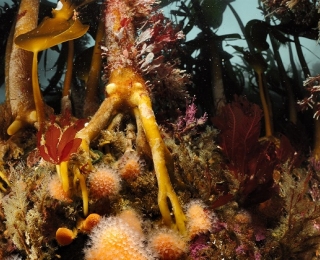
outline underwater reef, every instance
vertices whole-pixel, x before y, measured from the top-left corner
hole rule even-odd
[[[223,259],[320,259],[320,129],[319,76],[310,73],[300,41],[301,37],[318,41],[319,1],[298,0],[260,1],[255,3],[264,16],[261,20],[251,20],[245,26],[232,5],[233,0],[174,1],[138,0],[62,0],[55,4],[34,0],[21,0],[0,6],[1,51],[0,82],[4,84],[6,97],[0,108],[0,259],[81,259],[90,260],[129,259],[190,260]],[[226,9],[230,9],[241,29],[241,34],[217,35]],[[293,58],[293,49],[289,47],[291,69],[286,68],[281,56],[282,46],[295,46],[299,69]],[[224,50],[223,42],[229,39],[242,39],[248,47],[229,44],[235,51],[232,55]],[[200,32],[192,39],[186,41],[186,35],[196,26]],[[231,59],[234,54],[242,59],[242,64],[232,64]],[[160,9],[169,6],[171,19]],[[47,61],[55,58],[53,68],[47,68]]]

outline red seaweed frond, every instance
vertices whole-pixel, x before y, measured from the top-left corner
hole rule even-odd
[[[281,136],[279,148],[272,141],[259,141],[260,131],[261,126],[260,122],[262,115],[261,110],[257,105],[249,103],[244,97],[236,97],[234,102],[228,104],[222,109],[220,114],[213,119],[213,122],[220,131],[219,142],[223,153],[227,160],[226,167],[239,184],[238,197],[239,202],[246,205],[262,202],[270,198],[277,188],[274,182],[273,175],[275,169],[283,163],[290,159],[291,161],[295,160],[296,154],[289,141],[285,136]]]
[[[38,141],[37,145],[41,156],[44,160],[50,162],[54,164],[59,164],[64,161],[68,161],[71,155],[76,152],[80,145],[82,140],[79,138],[75,138],[76,133],[82,129],[86,121],[84,120],[78,120],[74,122],[71,122],[71,114],[67,112],[61,119],[59,126],[55,121],[53,117],[51,122],[44,133],[40,131],[38,132],[37,137]]]
[[[242,97],[236,97],[235,101],[225,106],[222,110],[220,114],[213,119],[213,122],[220,131],[220,145],[224,154],[229,160],[231,162],[243,171],[245,166],[244,165],[246,159],[255,148],[257,145],[259,140],[261,125],[262,112],[258,105],[249,103],[249,101]]]

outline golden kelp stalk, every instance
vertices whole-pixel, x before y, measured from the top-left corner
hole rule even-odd
[[[109,79],[106,88],[107,97],[103,102],[98,110],[85,128],[84,128],[76,135],[83,140],[81,148],[89,154],[89,143],[99,134],[102,129],[106,127],[119,112],[128,112],[134,114],[138,124],[142,124],[142,129],[139,129],[138,136],[145,135],[147,141],[150,146],[156,175],[159,187],[158,202],[163,219],[166,225],[171,226],[173,225],[167,200],[169,198],[172,205],[177,227],[183,234],[185,231],[185,218],[177,197],[172,187],[168,172],[171,162],[170,154],[163,141],[156,121],[148,91],[140,69],[134,55],[134,51],[136,30],[134,26],[134,22],[135,16],[145,14],[138,13],[139,9],[134,7],[125,1],[108,1],[105,17],[106,41]]]
[[[104,23],[105,33],[105,45],[103,49],[108,62],[104,68],[104,75],[108,82],[105,88],[106,98],[84,128],[74,128],[77,133],[68,140],[63,138],[75,122],[70,119],[65,129],[58,127],[53,122],[49,123],[46,107],[42,98],[38,81],[37,68],[37,57],[39,52],[66,41],[71,42],[69,60],[72,59],[72,40],[82,36],[87,32],[89,26],[82,24],[78,18],[76,10],[80,5],[76,6],[70,1],[59,2],[58,8],[52,11],[52,18],[47,17],[35,28],[30,28],[14,37],[13,42],[22,49],[33,53],[32,67],[25,65],[32,73],[32,101],[28,100],[32,106],[33,120],[25,121],[29,123],[37,122],[37,126],[39,130],[38,145],[40,153],[45,160],[55,164],[63,189],[66,194],[74,193],[78,184],[82,194],[84,215],[88,214],[89,195],[86,184],[86,180],[93,168],[90,156],[90,142],[98,136],[102,130],[113,125],[113,119],[122,114],[127,113],[135,117],[137,128],[136,147],[141,148],[143,153],[151,155],[158,184],[158,203],[163,220],[166,225],[178,229],[181,233],[185,233],[185,217],[169,177],[169,172],[173,171],[173,162],[169,151],[163,141],[155,117],[151,101],[149,85],[145,80],[143,74],[149,74],[154,68],[162,69],[164,77],[170,76],[183,85],[187,79],[182,72],[174,68],[174,62],[168,65],[163,62],[164,58],[161,49],[165,45],[172,44],[183,37],[182,33],[175,30],[161,12],[154,12],[153,8],[154,0],[143,1],[137,0],[132,2],[121,1],[107,1],[106,6]],[[86,93],[88,97],[87,102],[95,99],[91,96],[96,93],[97,87],[92,84],[98,84],[96,79],[97,71],[102,59],[93,59],[91,68],[93,76],[86,83],[88,87]],[[15,133],[24,125],[17,120],[29,114],[19,112],[16,119],[8,129],[9,136]],[[64,87],[62,103],[68,96],[70,85],[70,74],[72,69],[68,64],[66,77],[67,83]],[[99,42],[103,37],[103,23],[98,28],[97,38]],[[80,138],[82,141],[80,147],[79,156],[75,155],[73,161],[70,155],[75,153]],[[73,172],[73,186],[69,180],[69,170]],[[172,206],[174,219],[171,216],[171,210]],[[137,26],[141,27],[138,34]],[[61,141],[54,141],[55,137]]]
[[[38,17],[39,1],[33,0],[22,0],[20,6],[17,18],[15,24],[12,28],[8,41],[6,51],[6,66],[5,70],[6,96],[6,100],[8,108],[11,112],[13,121],[7,130],[9,135],[15,134],[19,129],[27,124],[34,124],[37,120],[35,106],[33,98],[32,81],[32,72],[30,64],[32,64],[32,53],[22,49],[14,43],[14,39],[27,32],[34,29],[37,25]]]

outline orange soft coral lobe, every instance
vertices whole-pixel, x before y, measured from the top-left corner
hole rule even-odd
[[[78,225],[78,229],[83,232],[85,233],[89,233],[94,227],[98,225],[101,219],[101,216],[99,214],[93,213],[89,215],[88,215],[86,219],[81,221],[80,222]]]
[[[64,246],[71,244],[73,240],[76,236],[76,233],[69,229],[64,227],[60,228],[56,231],[56,239],[59,245]]]

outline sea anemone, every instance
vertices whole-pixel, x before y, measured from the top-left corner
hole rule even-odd
[[[134,179],[139,176],[139,175],[143,170],[144,166],[144,162],[143,162],[135,151],[128,151],[123,154],[123,156],[119,159],[118,164],[118,168],[119,174],[124,180]]]
[[[68,193],[63,190],[62,184],[57,175],[54,175],[50,181],[49,180],[48,188],[50,196],[55,199],[60,201],[69,203],[72,202],[71,198],[70,198]]]
[[[131,228],[132,229],[143,236],[143,231],[141,225],[141,220],[137,213],[132,209],[126,209],[119,214],[119,218],[126,222]]]
[[[113,196],[117,194],[120,190],[120,179],[113,169],[106,167],[102,167],[104,168],[99,168],[92,172],[89,177],[89,181],[90,193],[93,199],[98,199]]]
[[[187,207],[187,212],[186,214],[188,223],[187,226],[188,231],[191,239],[195,237],[197,235],[211,231],[212,228],[211,215],[209,214],[205,211],[205,207],[202,202],[198,201],[191,201]]]
[[[88,245],[84,251],[86,260],[108,260],[112,259],[135,260],[143,260],[152,259],[150,253],[146,251],[143,243],[143,239],[140,234],[130,227],[130,225],[120,218],[116,217],[110,217],[108,218],[103,218],[100,222],[92,231],[90,235],[90,241]]]
[[[186,253],[187,249],[187,244],[184,238],[177,233],[171,230],[167,229],[163,229],[159,231],[158,231],[153,235],[151,237],[149,242],[151,247],[156,253],[160,259],[167,260],[172,260],[179,259]]]

